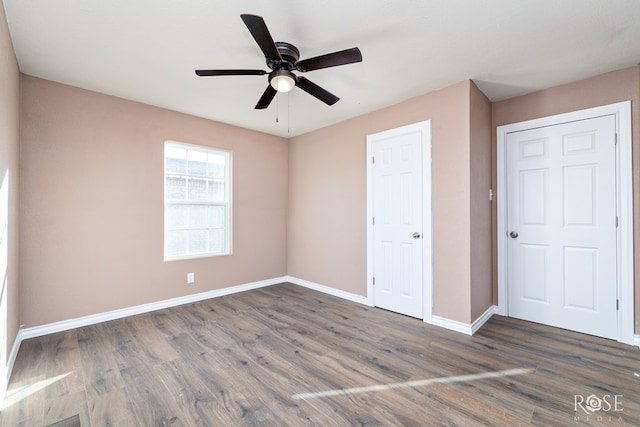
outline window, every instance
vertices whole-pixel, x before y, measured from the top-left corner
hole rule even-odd
[[[231,253],[231,152],[168,141],[165,144],[164,162],[165,160],[164,255],[165,260],[227,254]]]

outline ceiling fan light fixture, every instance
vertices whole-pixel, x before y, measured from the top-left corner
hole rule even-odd
[[[269,79],[270,84],[276,91],[284,93],[291,91],[295,86],[296,82],[295,75],[291,71],[285,70],[275,70],[270,74]]]

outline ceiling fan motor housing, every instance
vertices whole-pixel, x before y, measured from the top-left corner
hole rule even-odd
[[[275,42],[277,49],[280,54],[282,61],[275,60],[271,59],[267,59],[266,63],[269,68],[273,70],[278,69],[285,68],[289,70],[295,69],[295,65],[298,61],[300,56],[299,50],[293,45],[289,43],[285,42]]]

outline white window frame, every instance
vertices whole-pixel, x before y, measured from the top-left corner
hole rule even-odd
[[[163,177],[164,223],[163,228],[164,236],[163,249],[164,261],[171,261],[228,255],[232,254],[232,152],[227,150],[220,149],[204,146],[190,144],[171,140],[167,140],[164,145],[163,160]],[[220,155],[224,157],[225,161],[224,187],[225,201],[177,200],[168,200],[166,184],[168,175],[167,168],[167,148],[176,148],[208,154]],[[224,225],[225,235],[224,250],[220,252],[209,252],[187,253],[183,255],[167,255],[167,235],[168,231],[167,214],[167,208],[171,205],[182,205],[224,206],[226,212]],[[189,181],[188,177],[197,178],[202,178],[195,175],[190,175],[188,169],[185,171],[185,178]]]

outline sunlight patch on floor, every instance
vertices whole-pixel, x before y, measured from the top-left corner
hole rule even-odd
[[[436,383],[448,383],[467,382],[471,381],[528,374],[535,370],[530,368],[526,369],[515,369],[484,373],[445,377],[411,381],[401,383],[383,384],[361,387],[345,389],[340,389],[311,393],[305,393],[297,394],[292,396],[293,400],[320,398],[334,396],[339,396],[373,392],[377,392],[397,389],[414,388],[422,387]]]
[[[31,395],[66,377],[72,373],[68,372],[63,374],[39,381],[35,383],[16,388],[17,389],[8,390],[2,403],[1,410],[4,410]]]

